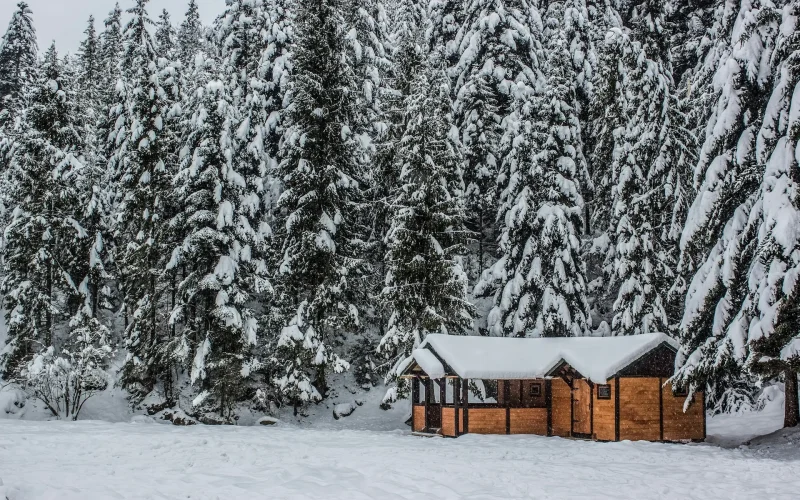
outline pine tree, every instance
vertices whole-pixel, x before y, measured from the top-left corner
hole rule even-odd
[[[32,12],[27,3],[22,1],[17,4],[17,9],[13,14],[7,30],[0,44],[0,128],[13,126],[13,120],[23,106],[23,97],[26,87],[32,80],[37,60],[38,49],[36,39],[36,34],[31,17]]]
[[[612,186],[611,242],[612,260],[610,286],[618,285],[612,328],[615,334],[625,335],[668,330],[667,293],[671,285],[674,269],[664,237],[662,214],[667,210],[672,211],[669,188],[665,189],[674,147],[670,111],[673,87],[668,39],[663,6],[660,2],[645,0],[633,6],[630,34],[618,28],[612,29],[609,36],[620,52],[617,97],[623,121],[614,133],[614,148],[612,158]]]
[[[424,59],[411,83],[411,89],[406,101],[406,128],[398,146],[396,165],[400,173],[397,194],[392,203],[393,214],[391,227],[386,237],[388,248],[386,259],[388,267],[382,297],[390,314],[386,332],[379,345],[379,351],[394,365],[387,378],[396,377],[396,369],[424,339],[428,333],[461,334],[470,331],[475,310],[466,298],[468,280],[461,266],[461,256],[465,253],[466,231],[464,226],[463,183],[461,170],[462,156],[451,111],[449,81],[442,64],[441,55],[435,52],[426,63]],[[385,402],[393,400],[399,395],[391,388]]]
[[[497,182],[501,168],[500,163],[506,155],[501,139],[506,120],[512,111],[512,93],[515,82],[522,77],[530,79],[529,73],[535,71],[539,64],[537,60],[540,48],[537,34],[541,32],[541,23],[537,9],[526,0],[472,0],[466,4],[463,38],[458,49],[458,61],[453,70],[456,75],[454,106],[465,152],[464,178],[466,186],[466,210],[469,215],[468,228],[474,232],[477,242],[475,270],[479,273],[486,267],[487,245],[495,240],[495,217],[498,204]]]
[[[265,81],[264,104],[264,114],[266,118],[266,126],[265,149],[271,169],[277,166],[280,140],[284,130],[284,111],[286,104],[285,100],[291,72],[291,47],[294,41],[293,32],[293,23],[291,7],[291,0],[265,0],[265,14],[269,20],[270,25],[266,35],[266,45],[261,55],[259,73]]]
[[[794,153],[797,139],[797,101],[794,90],[798,82],[797,2],[791,0],[780,11],[769,5],[743,4],[734,16],[719,8],[716,25],[720,36],[706,61],[711,65],[714,98],[706,98],[710,115],[695,174],[700,187],[690,211],[682,242],[682,264],[698,263],[687,296],[681,331],[682,345],[677,380],[695,390],[711,384],[734,389],[743,372],[769,378],[783,374],[787,389],[786,425],[796,425],[797,417],[796,280],[798,243],[795,230],[798,212]],[[722,393],[734,401],[749,395]]]
[[[177,53],[177,34],[171,20],[171,16],[167,10],[163,9],[156,24],[156,29],[154,35],[154,40],[158,56],[170,60],[176,59]]]
[[[287,117],[288,125],[281,152],[282,160],[279,170],[285,188],[278,205],[282,212],[278,225],[282,246],[279,268],[282,300],[293,318],[277,340],[276,364],[280,372],[276,377],[277,388],[296,405],[325,397],[327,390],[327,371],[340,372],[348,367],[334,352],[336,337],[357,328],[363,315],[355,299],[364,270],[361,255],[364,245],[356,226],[358,203],[362,196],[358,179],[360,150],[353,130],[357,123],[359,82],[346,56],[345,26],[342,0],[305,0],[297,4],[293,66],[290,89],[291,99]]]
[[[155,46],[147,28],[153,24],[146,11],[147,0],[137,0],[136,5],[127,12],[132,16],[124,31],[123,79],[115,86],[119,103],[111,107],[110,119],[116,124],[109,138],[112,151],[109,163],[119,195],[116,220],[117,262],[122,283],[127,321],[126,340],[129,355],[124,368],[123,382],[135,399],[146,396],[160,380],[166,384],[165,392],[170,393],[170,368],[159,347],[170,330],[165,328],[160,302],[165,292],[163,273],[169,253],[166,221],[169,214],[168,200],[170,177],[166,163],[169,154],[165,149],[165,128],[169,103],[161,81]]]
[[[580,336],[586,333],[591,324],[586,295],[585,271],[580,252],[583,203],[579,179],[586,169],[580,128],[577,84],[565,24],[571,21],[565,2],[554,2],[549,5],[545,18],[546,29],[544,33],[546,59],[542,69],[546,74],[542,95],[531,92],[519,96],[518,111],[508,123],[514,126],[509,130],[511,150],[505,160],[509,170],[509,179],[501,207],[502,229],[500,240],[501,258],[484,276],[476,291],[497,286],[494,306],[488,316],[489,333],[499,336]]]
[[[612,2],[607,2],[593,21],[597,54],[597,67],[593,84],[593,96],[592,103],[587,111],[587,132],[585,136],[591,191],[586,201],[589,213],[587,224],[590,233],[595,239],[592,250],[595,259],[605,261],[611,240],[611,217],[613,176],[610,167],[613,159],[614,141],[614,131],[620,127],[623,119],[619,101],[617,97],[620,83],[618,71],[620,56],[613,38],[606,39],[607,32],[613,28],[620,28],[622,21]],[[606,269],[604,274],[601,270],[596,272],[598,281],[603,282],[603,274],[610,275],[610,271]],[[598,288],[603,289],[603,283],[595,283]],[[609,262],[604,262],[606,268]]]
[[[429,21],[426,25],[426,39],[429,53],[436,52],[443,54],[446,67],[450,68],[456,64],[460,56],[458,47],[463,36],[461,32],[465,19],[465,0],[428,0],[427,13]],[[456,89],[451,88],[454,92]]]
[[[386,253],[385,237],[391,223],[392,212],[390,197],[394,195],[399,183],[399,172],[396,160],[401,139],[405,132],[407,115],[405,105],[411,91],[411,85],[424,61],[426,51],[425,47],[424,32],[426,20],[425,9],[415,0],[403,0],[396,5],[393,14],[393,31],[389,38],[392,51],[390,58],[394,62],[388,74],[392,88],[386,91],[383,97],[382,111],[385,124],[385,130],[378,140],[373,162],[374,166],[370,175],[371,185],[370,195],[373,208],[369,215],[372,219],[373,244],[371,250],[371,259],[374,263],[373,270],[374,281],[370,289],[373,294],[380,293],[386,273],[384,257]],[[379,310],[376,314],[379,329],[383,332],[385,311]]]
[[[82,167],[78,159],[83,146],[74,92],[62,76],[62,68],[54,45],[48,49],[28,97],[29,105],[13,154],[9,163],[11,219],[5,232],[3,296],[8,328],[8,339],[0,361],[0,367],[7,380],[18,379],[33,356],[54,346],[57,325],[74,314],[72,298],[78,295],[77,287],[82,278],[74,272],[80,246],[76,241],[85,240],[87,235],[79,220],[79,194],[77,189]]]
[[[183,265],[187,274],[181,281],[177,303],[170,320],[184,323],[183,339],[174,343],[173,352],[186,351],[191,344],[197,345],[191,371],[191,380],[202,389],[193,405],[219,412],[227,421],[232,421],[233,407],[243,396],[249,377],[259,366],[253,355],[259,331],[258,319],[252,308],[253,300],[271,289],[266,273],[266,263],[251,257],[263,253],[266,241],[257,222],[250,219],[252,196],[244,179],[234,166],[235,135],[232,128],[238,122],[232,96],[223,79],[209,78],[194,97],[200,101],[191,119],[191,131],[188,139],[191,149],[183,158],[181,170],[175,180],[177,198],[184,200],[183,208],[171,225],[180,229],[184,239],[174,251],[168,267]]]
[[[100,47],[100,43],[95,28],[95,21],[93,16],[90,16],[88,21],[84,39],[81,43],[78,53],[78,61],[79,67],[78,84],[82,98],[85,104],[86,108],[90,108],[89,117],[90,121],[97,121],[98,109],[101,105],[99,92],[101,88],[102,75]]]
[[[681,251],[679,271],[690,277],[680,332],[681,347],[676,380],[692,390],[716,389],[709,397],[709,403],[725,410],[746,403],[752,397],[748,390],[740,391],[738,382],[745,376],[746,340],[751,305],[748,296],[749,264],[754,258],[757,243],[758,219],[750,220],[750,213],[759,205],[758,192],[762,174],[755,157],[754,139],[760,125],[769,95],[756,68],[767,67],[777,25],[773,17],[759,17],[760,5],[749,4],[734,7],[721,0],[715,6],[715,20],[710,32],[710,47],[707,55],[690,78],[693,119],[701,141],[694,177],[697,193],[690,207],[680,243]]]
[[[118,81],[121,76],[121,64],[123,53],[123,40],[122,11],[117,3],[104,22],[104,30],[100,37],[100,75],[102,79],[101,87],[103,91],[103,102],[104,108],[109,107],[116,99],[116,89]]]
[[[184,20],[179,28],[177,37],[178,41],[179,58],[184,68],[189,68],[193,62],[197,53],[203,49],[203,40],[204,36],[202,23],[200,19],[199,11],[196,0],[190,0]]]
[[[351,27],[347,35],[349,49],[350,63],[353,67],[360,89],[358,96],[359,108],[357,133],[364,136],[360,139],[364,144],[372,144],[385,130],[385,117],[380,104],[387,91],[387,74],[391,66],[389,40],[386,9],[382,0],[362,0],[358,2],[349,2],[342,5],[347,8],[345,22]]]

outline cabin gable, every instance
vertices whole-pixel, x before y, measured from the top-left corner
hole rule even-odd
[[[677,353],[672,347],[665,343],[664,342],[620,370],[616,375],[618,377],[660,377],[669,378],[673,376],[675,368],[675,360]]]

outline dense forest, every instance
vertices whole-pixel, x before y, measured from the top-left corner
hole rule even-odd
[[[708,410],[725,412],[754,407],[764,384],[786,383],[786,426],[798,424],[797,374],[800,369],[800,72],[799,0],[230,0],[212,25],[203,26],[194,0],[179,24],[165,11],[151,18],[145,0],[127,0],[100,23],[89,17],[78,53],[60,55],[55,45],[40,51],[31,8],[20,1],[0,45],[0,198],[2,202],[3,300],[8,336],[0,354],[0,377],[25,389],[61,418],[76,418],[86,398],[115,382],[126,390],[133,406],[179,407],[196,418],[232,423],[243,406],[270,412],[285,406],[298,412],[327,398],[336,378],[348,371],[365,389],[387,383],[386,406],[408,394],[394,372],[428,334],[515,336],[633,335],[661,331],[681,341],[675,381],[689,391],[706,390]]]

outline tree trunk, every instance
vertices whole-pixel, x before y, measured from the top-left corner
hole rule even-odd
[[[798,374],[789,367],[785,372],[785,413],[784,428],[797,426],[800,421],[800,402],[798,399]]]

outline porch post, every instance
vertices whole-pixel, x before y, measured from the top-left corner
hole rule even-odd
[[[510,384],[508,380],[505,380],[503,385],[504,399],[506,410],[506,434],[511,434],[510,409]]]
[[[432,379],[428,378],[425,381],[425,397],[424,404],[425,408],[424,429],[426,432],[429,428],[429,419],[430,411],[429,409],[431,400],[432,392]]]
[[[442,411],[446,403],[446,388],[447,380],[446,378],[442,378],[442,379],[436,382],[439,384],[440,392],[440,405]],[[443,415],[443,410],[442,413]]]
[[[463,417],[463,429],[462,433],[465,434],[469,432],[469,392],[469,379],[463,379],[462,384]]]
[[[460,435],[459,414],[459,410],[460,388],[461,379],[456,377],[453,381],[453,389],[454,409],[455,421],[454,432],[456,437]]]

